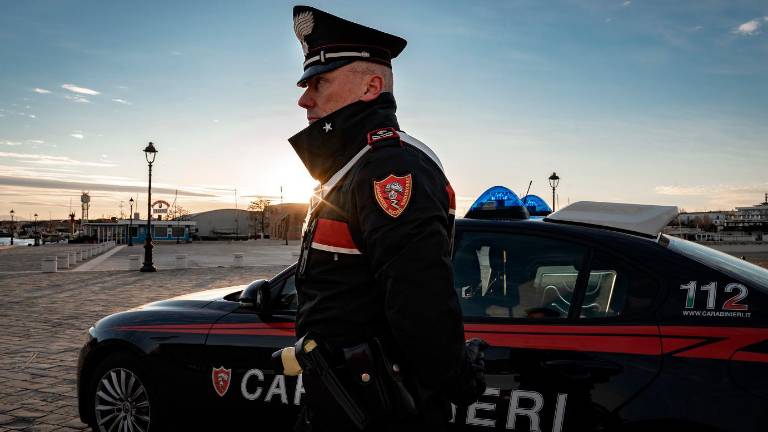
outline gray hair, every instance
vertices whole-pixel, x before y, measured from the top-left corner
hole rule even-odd
[[[383,79],[383,87],[382,91],[387,92],[393,92],[393,73],[391,68],[382,64],[365,61],[356,61],[350,65],[350,69],[356,73],[370,75],[380,75]]]

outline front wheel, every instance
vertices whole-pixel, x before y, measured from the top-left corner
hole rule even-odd
[[[91,390],[93,428],[94,432],[126,431],[147,432],[157,429],[157,421],[159,410],[158,404],[154,403],[156,398],[153,394],[149,377],[132,357],[120,353],[109,357],[98,367],[94,374]]]

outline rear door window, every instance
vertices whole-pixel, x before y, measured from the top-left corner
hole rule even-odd
[[[580,318],[606,318],[624,316],[632,316],[636,314],[650,311],[658,291],[658,283],[654,280],[644,271],[606,252],[595,251],[590,261],[588,282],[581,303]]]

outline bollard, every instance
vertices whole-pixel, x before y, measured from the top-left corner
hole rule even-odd
[[[76,264],[78,262],[77,257],[77,255],[76,251],[72,250],[70,251],[69,252],[69,260],[72,265]]]
[[[176,254],[176,268],[178,268],[182,269],[187,268],[187,255],[185,254]]]
[[[59,254],[61,255],[57,255],[57,269],[68,269],[69,267],[69,254]]]
[[[84,259],[82,255],[82,251],[78,249],[78,250],[75,251],[76,261],[79,262],[83,261]]]
[[[233,253],[234,260],[233,267],[243,267],[244,258],[244,253]]]
[[[57,272],[57,257],[55,256],[47,256],[42,258],[42,271],[47,273],[48,272]]]
[[[129,270],[134,271],[138,271],[140,267],[140,255],[130,255],[128,256],[129,262]]]

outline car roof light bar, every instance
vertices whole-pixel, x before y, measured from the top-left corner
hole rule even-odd
[[[527,219],[529,215],[522,202],[514,192],[503,186],[493,186],[485,191],[472,205],[465,216],[465,218],[476,219],[494,219],[498,220]]]
[[[527,209],[531,216],[546,216],[552,213],[552,209],[550,207],[543,199],[538,196],[533,194],[529,194],[521,198],[522,203]]]

